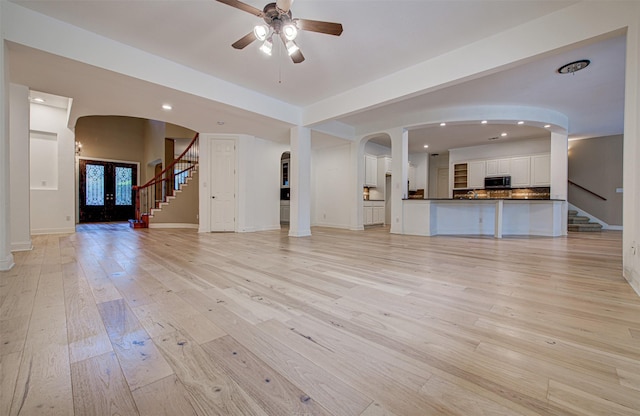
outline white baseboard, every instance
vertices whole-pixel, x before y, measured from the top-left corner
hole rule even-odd
[[[68,227],[66,228],[58,228],[36,229],[32,229],[31,231],[31,235],[36,235],[57,234],[72,234],[76,232],[75,227]]]
[[[316,222],[311,226],[314,227],[322,227],[333,228],[350,230],[352,229],[350,225],[346,224],[339,224],[323,222]]]
[[[635,291],[640,297],[640,273],[636,272],[634,272],[634,270],[630,268],[624,268],[623,271],[623,275],[630,285]]]
[[[12,252],[25,251],[29,251],[33,249],[32,240],[27,240],[29,241],[11,243],[11,250]]]
[[[7,257],[4,259],[0,260],[0,271],[5,271],[9,270],[14,267],[15,263],[14,262],[13,256],[10,252]]]
[[[296,232],[294,232],[291,230],[290,230],[288,235],[291,237],[306,237],[311,236],[311,230],[309,229],[305,230],[301,230]]]
[[[150,223],[148,228],[167,229],[198,229],[200,224],[181,223]]]

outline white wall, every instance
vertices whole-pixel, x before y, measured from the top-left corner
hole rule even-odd
[[[11,244],[10,229],[10,168],[9,164],[10,158],[9,106],[8,59],[5,61],[5,53],[8,53],[6,43],[2,42],[0,46],[0,270],[10,270],[14,265],[13,256],[10,249]],[[0,11],[2,8],[4,2],[0,2]]]
[[[29,90],[25,85],[10,84],[10,93],[10,183],[11,251],[28,250],[32,249],[30,219],[30,178],[29,147],[30,143],[29,134],[29,119],[30,115]]]
[[[31,234],[70,233],[75,232],[75,144],[74,133],[67,127],[67,110],[34,103],[30,107],[30,130],[48,133],[57,134],[58,158],[57,162],[58,168],[57,189],[50,189],[46,190],[32,189],[30,193],[31,203]]]
[[[314,150],[312,154],[311,176],[312,180],[311,213],[311,225],[316,226],[324,226],[338,228],[350,228],[350,216],[349,203],[351,199],[352,183],[355,179],[351,177],[351,143],[342,145]]]
[[[449,169],[449,152],[445,153],[441,153],[437,155],[429,155],[429,178],[428,176],[429,183],[429,187],[428,198],[436,198],[438,190],[437,184],[438,180],[438,170],[441,168]]]
[[[237,145],[238,160],[239,202],[239,212],[237,226],[237,232],[247,232],[280,229],[280,181],[281,157],[283,152],[288,150],[288,146],[259,138],[248,136],[241,136]]]

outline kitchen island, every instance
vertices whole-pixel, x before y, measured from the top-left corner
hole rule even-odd
[[[567,226],[566,221],[567,204],[565,200],[503,199],[450,199],[411,199],[403,200],[403,234],[427,236],[440,235],[492,235],[497,238],[510,235],[517,236],[547,236],[554,237],[566,235]]]

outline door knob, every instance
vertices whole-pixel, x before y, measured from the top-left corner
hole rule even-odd
[[[215,196],[212,196],[212,199],[215,199]]]

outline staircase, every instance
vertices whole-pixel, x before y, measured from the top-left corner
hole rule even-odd
[[[135,198],[135,219],[128,220],[132,228],[148,228],[151,216],[160,211],[161,207],[166,207],[170,200],[175,199],[174,194],[181,191],[181,187],[192,177],[198,166],[199,148],[199,134],[196,134],[194,138],[180,156],[178,157],[161,172],[145,184],[141,186],[134,186]]]
[[[602,230],[602,225],[598,223],[591,222],[589,218],[584,216],[578,216],[578,212],[574,210],[568,210],[568,231],[583,232],[594,232]]]

